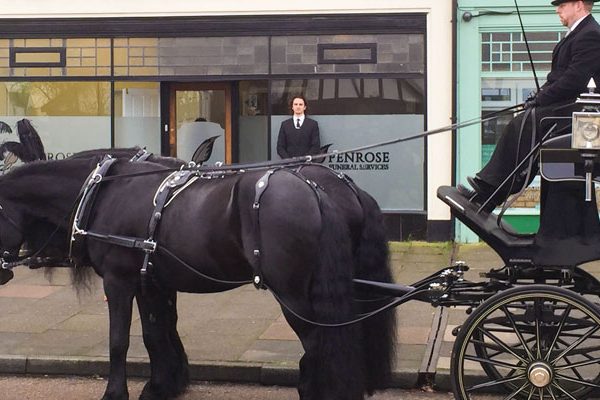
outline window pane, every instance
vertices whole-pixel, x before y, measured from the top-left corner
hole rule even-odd
[[[1,141],[19,141],[15,127],[17,121],[27,117],[40,135],[49,159],[60,159],[78,151],[95,148],[111,147],[110,94],[110,84],[106,82],[0,82],[0,120],[13,127],[13,133],[8,135],[2,134]]]
[[[131,147],[135,146],[144,147],[150,152],[157,154],[161,154],[160,103],[160,88],[157,82],[116,82],[114,95],[115,121],[115,147]]]
[[[304,93],[307,100],[308,115],[319,123],[321,146],[330,145],[329,152],[336,150],[342,151],[413,135],[422,131],[424,127],[424,79],[361,79],[300,80],[280,80],[272,82],[271,157],[278,160],[276,146],[280,123],[290,116],[289,102],[296,94]],[[361,187],[374,195],[382,208],[387,211],[424,211],[424,143],[422,139],[363,151],[333,155],[325,161],[332,169],[348,174]]]
[[[240,116],[239,117],[239,137],[238,162],[251,162],[264,161],[268,159],[268,118],[267,114],[268,94],[268,88],[267,81],[241,81],[239,87]]]

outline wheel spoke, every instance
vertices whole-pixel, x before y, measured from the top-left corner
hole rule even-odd
[[[554,386],[560,391],[571,399],[573,400],[577,400],[576,398],[572,396],[569,392],[564,389],[555,381],[553,382],[553,386]]]
[[[564,370],[578,368],[594,364],[600,364],[600,359],[590,359],[588,360],[562,366],[555,367],[554,370],[557,371],[562,371]]]
[[[481,331],[484,335],[488,337],[507,352],[511,354],[515,357],[522,361],[523,363],[527,363],[527,360],[522,357],[516,353],[506,344],[490,332],[487,331],[482,329],[481,327],[477,327],[477,329]]]
[[[548,391],[553,400],[557,400],[557,399],[553,391],[551,386],[548,386]]]
[[[509,320],[519,340],[530,358],[530,359],[534,359],[533,355],[531,351],[527,345],[525,340],[522,335],[520,331],[517,327],[513,317],[505,305],[504,304],[501,308]]]
[[[532,400],[533,398],[534,393],[535,395],[535,387],[532,385],[530,388],[529,394],[527,400]]]
[[[472,386],[466,390],[470,392],[485,388],[493,387],[494,386],[512,382],[519,380],[526,379],[524,374],[521,374],[521,375],[508,378],[499,379],[492,381],[486,382]]]
[[[589,387],[600,388],[600,385],[587,381],[584,379],[577,379],[566,376],[561,374],[557,374],[557,377],[564,380],[582,385]]]
[[[515,391],[510,394],[506,397],[505,396],[504,400],[509,400],[513,399],[526,388],[529,384],[530,383],[526,381],[522,386]]]
[[[572,349],[574,349],[584,342],[585,340],[599,329],[600,329],[600,326],[596,326],[590,330],[585,334],[578,339],[560,353],[551,363],[554,364],[565,355],[569,353]]]
[[[483,358],[469,355],[465,355],[464,359],[471,361],[473,361],[481,363],[485,363],[504,368],[509,369],[515,371],[515,370],[524,371],[525,367],[520,366],[511,364],[496,360],[492,360],[488,358]]]
[[[571,369],[574,371],[572,371],[579,379],[584,380],[583,376],[581,376],[581,375],[577,369],[573,368]],[[564,356],[564,360],[569,364],[571,363],[570,359],[566,356]]]
[[[568,305],[563,314],[560,322],[557,328],[557,331],[553,339],[546,355],[544,358],[544,360],[548,361],[550,357],[552,350],[556,344],[558,339],[559,339],[560,335],[565,324],[565,322],[570,313],[572,308],[571,305]]]

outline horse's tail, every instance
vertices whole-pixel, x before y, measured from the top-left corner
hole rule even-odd
[[[365,192],[359,189],[358,195],[363,211],[363,226],[358,246],[356,250],[357,258],[355,277],[360,279],[384,282],[393,282],[389,259],[389,253],[387,239],[384,229],[383,218],[379,207],[375,200]],[[384,388],[389,384],[394,364],[395,356],[396,312],[392,309],[378,314],[365,320],[362,328],[364,352],[366,356],[366,390],[371,395],[375,390]],[[381,305],[380,301],[372,304]]]
[[[315,320],[327,323],[345,322],[356,318],[356,311],[354,307],[352,259],[352,253],[349,233],[343,228],[345,224],[327,196],[323,195],[321,203],[322,224],[319,243],[319,262],[311,282],[310,294]],[[319,358],[313,365],[318,366],[317,377],[322,399],[336,399],[353,400],[362,399],[365,391],[365,371],[363,350],[360,345],[361,333],[360,323],[338,327],[321,327],[316,330],[317,350],[314,354]]]

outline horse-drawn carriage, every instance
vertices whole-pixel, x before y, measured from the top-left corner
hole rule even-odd
[[[102,276],[110,314],[110,377],[103,399],[128,399],[125,366],[133,298],[138,302],[144,339],[151,361],[151,377],[140,398],[161,399],[176,397],[188,384],[187,359],[177,331],[176,291],[214,293],[250,283],[272,291],[306,351],[300,363],[299,391],[301,399],[359,399],[385,386],[391,371],[394,329],[394,307],[414,299],[445,307],[466,306],[470,316],[457,330],[450,373],[456,399],[472,399],[491,391],[504,392],[503,398],[544,399],[584,399],[600,388],[600,282],[580,265],[600,258],[600,228],[593,181],[599,177],[597,159],[600,152],[600,95],[588,94],[580,100],[586,110],[573,116],[573,134],[545,139],[541,151],[541,224],[537,235],[517,235],[494,214],[485,213],[450,187],[439,188],[438,196],[450,206],[454,216],[472,229],[501,256],[505,266],[487,271],[482,282],[466,281],[467,265],[459,262],[411,285],[393,284],[387,258],[387,246],[377,203],[344,176],[303,158],[277,164],[207,167],[184,166],[180,160],[153,156],[132,162],[133,150],[110,150],[112,158],[103,157],[106,151],[85,152],[67,160],[31,163],[0,177],[0,247],[3,253],[1,276],[3,283],[11,279],[13,266],[25,264],[36,267],[63,261],[68,256],[75,264],[76,282],[81,282],[91,269]],[[20,256],[24,244],[31,252]]]

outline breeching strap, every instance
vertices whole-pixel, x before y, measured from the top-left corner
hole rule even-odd
[[[269,170],[255,183],[255,196],[253,206],[252,205],[255,220],[254,229],[256,241],[256,245],[253,253],[255,260],[253,264],[254,270],[253,284],[258,289],[266,289],[263,279],[260,256],[261,254],[260,226],[259,222],[260,212],[260,201],[263,194],[268,187],[269,179],[274,172],[274,170]]]

